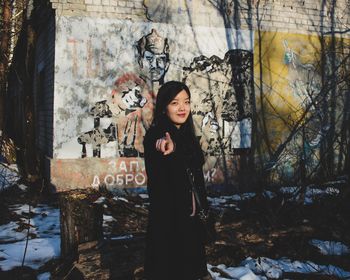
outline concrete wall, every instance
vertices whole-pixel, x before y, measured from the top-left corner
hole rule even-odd
[[[301,34],[328,32],[332,29],[341,32],[347,29],[350,23],[349,11],[350,7],[349,1],[345,0],[328,1],[324,0],[232,0],[224,1],[214,0],[210,1],[206,0],[117,0],[50,0],[58,15],[67,16],[84,16],[127,19],[145,21],[150,20],[154,22],[173,23],[179,25],[222,26],[231,27],[238,29],[248,29],[275,30]]]
[[[71,177],[78,176],[81,186],[91,185],[96,186],[100,183],[111,185],[144,186],[146,182],[143,163],[143,138],[152,121],[154,104],[157,91],[161,84],[169,80],[185,80],[192,92],[192,110],[198,134],[204,151],[208,158],[206,171],[217,174],[215,178],[209,177],[208,181],[222,182],[218,160],[223,155],[218,142],[223,142],[225,155],[234,155],[235,149],[250,148],[251,120],[250,98],[252,85],[251,75],[252,47],[250,32],[224,28],[179,26],[173,24],[136,22],[116,19],[81,17],[67,17],[61,16],[56,23],[55,82],[54,121],[54,158],[56,163],[52,169],[54,184],[60,186],[73,183]],[[236,97],[231,80],[234,75],[241,75],[241,80],[237,80],[236,90],[240,90],[240,101]],[[242,61],[242,67],[232,67],[232,61]],[[231,49],[228,48],[227,33],[232,38]],[[67,176],[67,172],[82,175]],[[75,164],[76,168],[68,168]]]
[[[293,123],[303,111],[307,103],[304,89],[319,86],[320,76],[317,64],[320,60],[320,37],[329,35],[330,30],[338,39],[349,38],[349,2],[337,0],[334,10],[328,1],[169,1],[60,0],[51,1],[56,14],[55,86],[53,158],[51,162],[52,183],[60,190],[105,184],[109,187],[143,187],[146,183],[143,161],[142,139],[152,119],[153,104],[157,90],[162,83],[169,80],[185,80],[193,93],[193,111],[197,132],[206,156],[205,175],[208,184],[221,184],[225,179],[235,184],[239,161],[236,155],[237,149],[249,149],[251,142],[251,102],[253,98],[261,106],[258,94],[263,92],[265,102],[270,103],[268,124],[272,147],[277,148],[289,135],[290,127],[275,116],[282,114]],[[273,163],[277,169],[293,174],[292,167],[300,154],[292,146],[301,141],[297,138],[288,149],[281,164]],[[146,51],[148,42],[156,42],[155,50],[149,60],[140,54]],[[316,140],[323,127],[319,126],[309,142]],[[157,71],[152,71],[151,62],[158,61]],[[220,140],[225,145],[224,154],[218,149]],[[252,96],[254,85],[256,96]]]

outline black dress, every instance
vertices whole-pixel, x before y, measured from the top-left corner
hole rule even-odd
[[[195,179],[204,184],[202,169],[203,161],[203,155],[198,143],[192,140],[183,127],[177,129],[169,120],[164,123],[151,127],[146,134],[144,141],[146,171],[148,178],[148,191],[150,200],[149,217],[146,241],[145,270],[145,276],[147,280],[195,280],[206,275],[207,271],[202,229],[197,216],[191,217],[192,207],[192,195],[188,178],[186,172],[186,166],[196,171]],[[165,156],[155,148],[156,140],[165,136],[165,132],[169,132],[176,145],[175,152]]]

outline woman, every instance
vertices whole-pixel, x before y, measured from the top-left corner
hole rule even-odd
[[[145,274],[146,280],[170,280],[174,279],[183,280],[212,279],[207,270],[206,263],[205,250],[202,237],[203,233],[196,212],[196,206],[194,197],[191,191],[190,182],[185,168],[190,168],[194,174],[196,184],[204,184],[202,169],[204,158],[198,142],[195,136],[192,117],[190,109],[190,92],[187,86],[180,82],[172,81],[164,84],[160,89],[157,96],[155,114],[151,128],[147,131],[144,141],[145,163],[148,180],[148,191],[150,199],[149,218],[146,245]]]

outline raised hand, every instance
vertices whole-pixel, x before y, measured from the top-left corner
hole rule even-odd
[[[170,134],[167,132],[166,132],[164,137],[161,138],[156,141],[156,150],[163,153],[163,155],[167,155],[175,151],[175,144],[171,138]]]

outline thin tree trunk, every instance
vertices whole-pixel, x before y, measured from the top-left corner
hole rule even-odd
[[[332,0],[331,7],[331,43],[329,51],[330,65],[331,69],[330,78],[330,91],[329,118],[330,116],[329,123],[329,130],[326,137],[327,141],[327,148],[328,154],[327,152],[326,159],[328,168],[329,176],[334,176],[334,150],[335,130],[336,122],[335,124],[336,112],[336,89],[337,85],[336,78],[337,80],[336,62],[336,40],[334,32],[335,24],[335,12],[336,0]]]
[[[320,27],[321,35],[320,39],[321,47],[321,75],[322,89],[326,88],[327,78],[327,71],[326,50],[324,32],[323,28],[325,23],[324,19],[326,14],[326,6],[327,2],[326,0],[322,0],[321,9],[321,23]],[[321,179],[327,177],[328,171],[327,160],[326,156],[327,146],[327,142],[322,138],[320,148],[320,167],[319,174]],[[323,114],[321,122],[321,125],[324,129],[328,124],[328,100],[327,91],[324,89],[322,99],[322,110]]]
[[[4,128],[4,108],[5,96],[7,85],[7,75],[9,59],[10,38],[11,22],[11,5],[10,0],[3,0],[2,7],[2,19],[3,23],[2,26],[2,30],[0,40],[0,131],[2,132]]]
[[[266,123],[265,112],[264,99],[263,78],[263,73],[262,52],[262,42],[261,25],[260,20],[261,20],[259,12],[260,10],[260,1],[257,2],[256,12],[258,31],[258,46],[259,52],[258,50],[259,68],[259,83],[260,103],[261,113],[262,131],[262,135],[268,152],[270,157],[271,157],[272,154],[271,145],[269,137]]]

